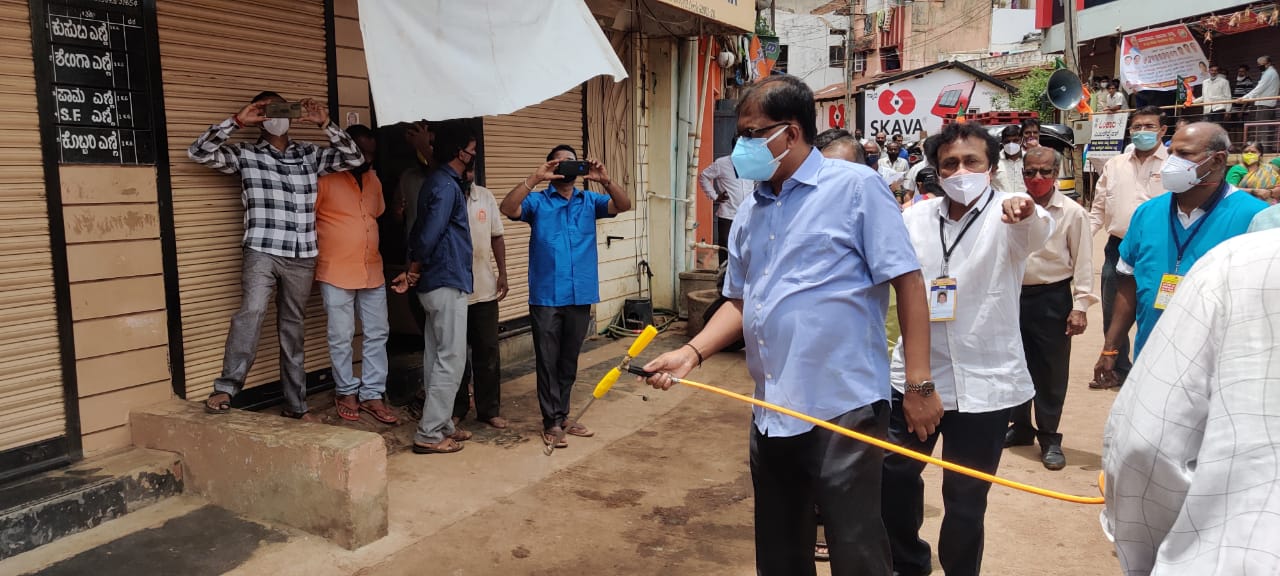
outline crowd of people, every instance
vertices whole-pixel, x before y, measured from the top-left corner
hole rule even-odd
[[[432,129],[423,121],[404,126],[403,133],[418,160],[400,176],[393,206],[406,231],[408,270],[387,281],[380,251],[379,220],[389,204],[374,166],[378,142],[372,130],[359,124],[340,129],[320,104],[304,98],[298,120],[316,124],[330,138],[328,147],[290,139],[291,117],[268,117],[285,99],[275,92],[261,92],[238,113],[211,127],[187,150],[191,160],[240,179],[244,209],[241,306],[231,319],[221,373],[204,405],[211,414],[228,413],[254,361],[271,296],[275,294],[285,417],[314,421],[307,402],[304,363],[305,308],[314,283],[319,284],[327,316],[327,340],[336,389],[335,408],[340,419],[357,421],[364,412],[383,424],[397,424],[401,417],[386,404],[388,319],[388,292],[415,292],[424,344],[423,383],[414,453],[456,453],[473,434],[459,426],[474,405],[476,419],[497,429],[510,423],[501,414],[498,304],[509,292],[502,216],[527,223],[531,228],[529,302],[536,356],[537,388],[545,443],[566,447],[565,434],[589,438],[594,432],[567,419],[577,360],[589,323],[589,307],[599,300],[595,221],[630,209],[629,197],[597,160],[578,163],[577,151],[567,144],[553,148],[542,165],[510,191],[500,205],[491,191],[475,183],[477,139],[464,122],[449,122]],[[586,167],[581,176],[605,189],[604,195],[574,184],[579,174],[556,170],[563,161]],[[360,375],[355,374],[353,362],[357,321],[363,335]],[[232,141],[238,130],[257,128],[256,141]]]
[[[645,364],[651,385],[665,389],[719,351],[743,339],[756,397],[928,454],[943,440],[942,459],[995,474],[1005,448],[1038,444],[1045,469],[1065,468],[1061,424],[1073,337],[1087,331],[1086,310],[1101,300],[1105,337],[1090,388],[1122,387],[1108,426],[1106,456],[1108,508],[1103,520],[1127,572],[1174,564],[1274,566],[1276,542],[1249,542],[1248,515],[1280,515],[1258,468],[1276,465],[1274,442],[1239,434],[1244,426],[1266,438],[1277,426],[1266,397],[1273,334],[1280,324],[1265,301],[1275,250],[1265,250],[1280,223],[1276,172],[1257,143],[1245,143],[1240,167],[1229,166],[1229,132],[1211,121],[1185,124],[1166,140],[1166,119],[1159,107],[1140,108],[1128,117],[1133,148],[1106,162],[1089,211],[1057,189],[1063,155],[1039,143],[1040,126],[1034,119],[998,132],[975,123],[954,123],[907,146],[900,134],[863,140],[844,130],[817,133],[812,91],[796,77],[776,74],[750,87],[739,101],[735,150],[702,173],[702,188],[717,206],[717,243],[725,248],[724,304],[690,342]],[[477,420],[501,429],[497,304],[509,293],[501,216],[530,225],[529,293],[543,442],[557,448],[594,432],[569,419],[570,397],[592,304],[599,300],[596,221],[631,209],[630,197],[601,164],[562,144],[501,200],[474,182],[478,140],[465,123],[411,124],[404,132],[419,161],[400,176],[394,209],[407,226],[408,269],[387,282],[376,222],[388,207],[374,163],[379,141],[366,126],[336,127],[321,104],[303,99],[300,119],[322,128],[331,145],[323,147],[290,139],[291,118],[267,116],[284,97],[266,91],[190,145],[191,160],[240,179],[244,206],[242,304],[230,323],[221,375],[203,406],[214,415],[228,412],[253,363],[272,292],[276,300],[285,416],[308,420],[303,353],[305,303],[318,281],[326,310],[338,417],[395,424],[400,416],[386,404],[388,291],[417,295],[424,343],[423,389],[414,452],[456,453],[472,435],[459,425],[474,403]],[[833,574],[922,575],[933,571],[931,546],[919,536],[924,514],[922,464],[777,413],[755,409],[750,439],[758,573],[765,575],[813,574],[817,518],[821,517]],[[989,483],[947,471],[942,484],[944,511],[937,558],[949,576],[981,572]],[[1094,289],[1093,236],[1106,230],[1100,293]],[[352,370],[357,322],[364,332],[361,375]],[[885,331],[892,292],[900,333]],[[257,141],[231,141],[237,130],[258,128]],[[1214,526],[1196,526],[1195,513],[1218,514]],[[1215,449],[1202,467],[1195,464],[1200,444]],[[1231,457],[1248,460],[1241,485]],[[578,186],[578,175],[605,190],[601,194]],[[1232,414],[1261,419],[1230,424]]]
[[[1269,269],[1241,270],[1232,263],[1276,261],[1276,250],[1256,249],[1240,257],[1214,248],[1250,244],[1244,237],[1280,225],[1273,170],[1256,143],[1244,143],[1241,166],[1228,165],[1229,134],[1219,123],[1185,122],[1167,139],[1167,119],[1159,107],[1140,108],[1128,117],[1133,148],[1107,161],[1089,210],[1057,189],[1063,156],[1039,143],[1039,124],[1033,121],[997,131],[973,123],[951,124],[920,142],[924,158],[899,160],[902,148],[884,137],[862,141],[843,129],[815,134],[812,98],[801,81],[781,75],[757,83],[738,103],[738,137],[731,159],[737,176],[756,186],[736,206],[730,233],[720,241],[728,250],[724,305],[688,345],[646,364],[653,386],[665,389],[723,346],[745,335],[748,365],[758,397],[929,454],[943,437],[942,459],[995,474],[1005,447],[1039,444],[1043,466],[1060,471],[1066,464],[1059,427],[1068,385],[1072,337],[1088,330],[1086,311],[1101,301],[1105,336],[1089,388],[1122,387],[1107,429],[1107,531],[1114,537],[1125,573],[1145,574],[1155,566],[1191,561],[1210,574],[1214,565],[1276,568],[1277,544],[1250,541],[1250,517],[1280,512],[1267,495],[1280,479],[1265,476],[1275,465],[1276,413],[1259,407],[1273,378],[1268,358],[1280,321],[1263,302]],[[830,557],[832,574],[928,574],[932,569],[930,545],[918,535],[924,514],[920,462],[853,443],[831,432],[756,409],[749,458],[755,486],[757,563],[759,574],[812,574],[815,544]],[[980,573],[988,483],[945,471],[938,559],[949,576]],[[901,330],[890,353],[882,345],[891,289]],[[1093,236],[1106,230],[1100,292],[1094,285]],[[1217,458],[1202,485],[1194,463],[1201,440]],[[1212,363],[1251,354],[1246,368],[1218,372]],[[1250,470],[1240,483],[1227,483],[1232,457]],[[1229,397],[1238,404],[1220,406],[1208,396],[1243,381]],[[1219,519],[1197,534],[1196,511]],[[1232,413],[1255,419],[1234,424],[1221,418]],[[1148,388],[1160,388],[1160,403],[1143,397]],[[1234,490],[1246,490],[1245,503],[1228,499]],[[1248,442],[1237,441],[1243,425],[1253,432]],[[1224,346],[1254,337],[1237,352]],[[820,518],[827,541],[813,537]],[[1129,332],[1137,324],[1137,339],[1130,354]],[[1150,433],[1176,427],[1157,442]],[[1234,297],[1256,309],[1235,310]]]

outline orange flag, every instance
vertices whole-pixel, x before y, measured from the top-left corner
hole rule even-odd
[[[1076,107],[1077,111],[1083,114],[1092,114],[1093,112],[1090,103],[1091,97],[1091,93],[1087,85],[1082,85],[1082,97]]]

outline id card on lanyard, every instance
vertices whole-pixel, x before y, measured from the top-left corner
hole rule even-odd
[[[1170,199],[1170,229],[1172,238],[1176,251],[1175,260],[1172,273],[1165,273],[1162,277],[1153,306],[1157,311],[1166,309],[1180,283],[1184,277],[1181,272],[1181,263],[1187,249],[1210,217],[1213,211],[1225,195],[1228,185],[1224,181],[1214,194],[1201,208],[1203,215],[1186,230],[1186,239],[1179,241],[1179,231],[1183,229],[1177,214],[1178,209],[1176,196]]]
[[[951,256],[961,240],[985,210],[994,197],[994,191],[990,190],[987,199],[981,207],[970,211],[967,215],[969,219],[962,227],[952,244],[948,248],[945,236],[945,217],[939,215],[939,235],[943,256],[943,264],[940,276],[930,282],[929,292],[930,322],[943,322],[956,320],[956,306],[957,280],[949,275],[949,263]]]

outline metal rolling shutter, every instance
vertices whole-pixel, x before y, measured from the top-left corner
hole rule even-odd
[[[500,203],[507,193],[524,179],[529,177],[540,164],[545,163],[548,152],[558,144],[572,145],[583,156],[583,95],[580,87],[541,103],[525,108],[512,115],[484,118],[484,162],[486,186],[494,193]],[[527,224],[504,220],[510,293],[500,304],[500,321],[528,316],[528,276],[529,228]]]
[[[210,126],[239,111],[258,91],[273,90],[292,100],[308,96],[323,102],[327,94],[324,4],[319,0],[273,0],[250,2],[224,0],[157,1],[157,13],[170,157],[181,304],[187,397],[196,398],[207,395],[220,371],[227,330],[240,301],[242,218],[239,181],[191,162],[185,152],[195,138]],[[274,304],[264,325],[256,361],[246,381],[246,388],[279,380]],[[328,367],[323,307],[317,290],[307,307],[306,367],[309,372]],[[299,126],[290,130],[293,138],[326,145],[328,139],[317,128]],[[257,130],[247,129],[239,132],[239,138],[256,139]]]
[[[6,120],[0,130],[0,230],[5,231],[0,237],[0,372],[4,377],[0,382],[0,452],[63,436],[66,432],[48,218],[36,100],[28,5],[24,0],[0,0],[0,114]]]

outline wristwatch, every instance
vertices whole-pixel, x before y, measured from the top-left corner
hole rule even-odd
[[[925,398],[931,396],[935,391],[935,383],[931,380],[925,380],[917,384],[907,383],[904,390],[907,393],[916,393]]]

